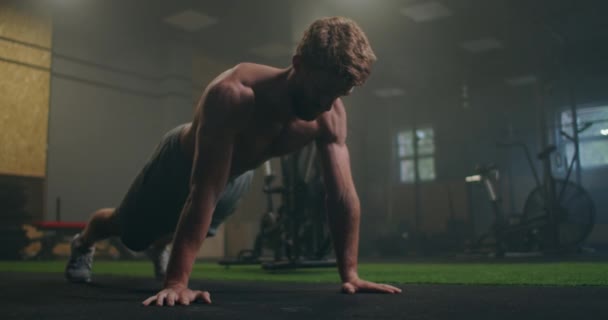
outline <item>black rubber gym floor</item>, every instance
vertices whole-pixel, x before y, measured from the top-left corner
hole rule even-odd
[[[185,307],[145,307],[140,304],[145,298],[156,293],[159,284],[152,279],[109,276],[97,276],[93,283],[85,285],[68,284],[57,274],[15,273],[0,273],[0,319],[142,319],[378,319],[543,319],[608,319],[608,287],[536,287],[492,286],[426,285],[403,285],[404,293],[397,295],[359,294],[350,296],[338,293],[336,285],[326,284],[319,285],[309,284],[298,285],[281,283],[222,282],[191,281],[191,287],[210,291],[214,303],[210,305],[196,304]]]

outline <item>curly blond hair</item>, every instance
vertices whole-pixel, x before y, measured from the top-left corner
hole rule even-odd
[[[344,78],[347,85],[352,86],[360,86],[366,81],[371,72],[371,66],[377,59],[365,34],[354,20],[343,17],[328,17],[316,20],[306,30],[296,49],[296,55],[300,56],[302,61],[305,65],[326,70]]]

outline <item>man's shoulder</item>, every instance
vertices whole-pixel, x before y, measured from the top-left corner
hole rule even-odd
[[[201,107],[197,109],[197,116],[208,119],[207,123],[213,123],[224,126],[230,124],[229,126],[236,129],[244,127],[250,119],[254,109],[254,102],[255,98],[252,90],[238,81],[229,78],[225,78],[211,84],[207,89],[203,99],[200,103]]]
[[[205,99],[202,111],[207,117],[211,117],[217,119],[223,118],[230,121],[235,121],[239,123],[246,121],[252,113],[255,105],[255,98],[253,90],[235,79],[228,77],[216,82],[209,87]]]
[[[254,91],[237,79],[231,77],[227,77],[221,80],[220,80],[213,84],[208,88],[207,99],[209,101],[218,102],[235,106],[242,106],[251,105],[254,101]]]

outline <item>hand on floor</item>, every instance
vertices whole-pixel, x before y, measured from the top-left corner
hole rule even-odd
[[[347,294],[362,293],[388,293],[393,294],[402,292],[402,290],[393,286],[386,284],[380,284],[372,282],[366,281],[358,278],[347,282],[342,283],[342,292]]]
[[[210,294],[206,291],[191,290],[184,286],[175,286],[173,287],[169,287],[162,290],[157,294],[145,300],[142,304],[146,306],[152,305],[161,306],[165,305],[168,306],[173,306],[176,304],[187,305],[198,300],[202,300],[204,303],[209,304],[211,303]]]

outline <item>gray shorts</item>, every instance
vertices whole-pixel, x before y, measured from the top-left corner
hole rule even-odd
[[[143,250],[156,240],[166,235],[174,232],[185,202],[189,194],[192,163],[183,154],[178,136],[185,124],[177,127],[165,134],[149,160],[133,182],[125,197],[117,209],[116,213],[122,223],[122,232],[121,239],[128,248],[137,251]],[[211,224],[207,236],[213,236],[222,222],[234,212],[240,199],[250,187],[253,176],[253,169],[239,176],[230,178],[214,210]]]

